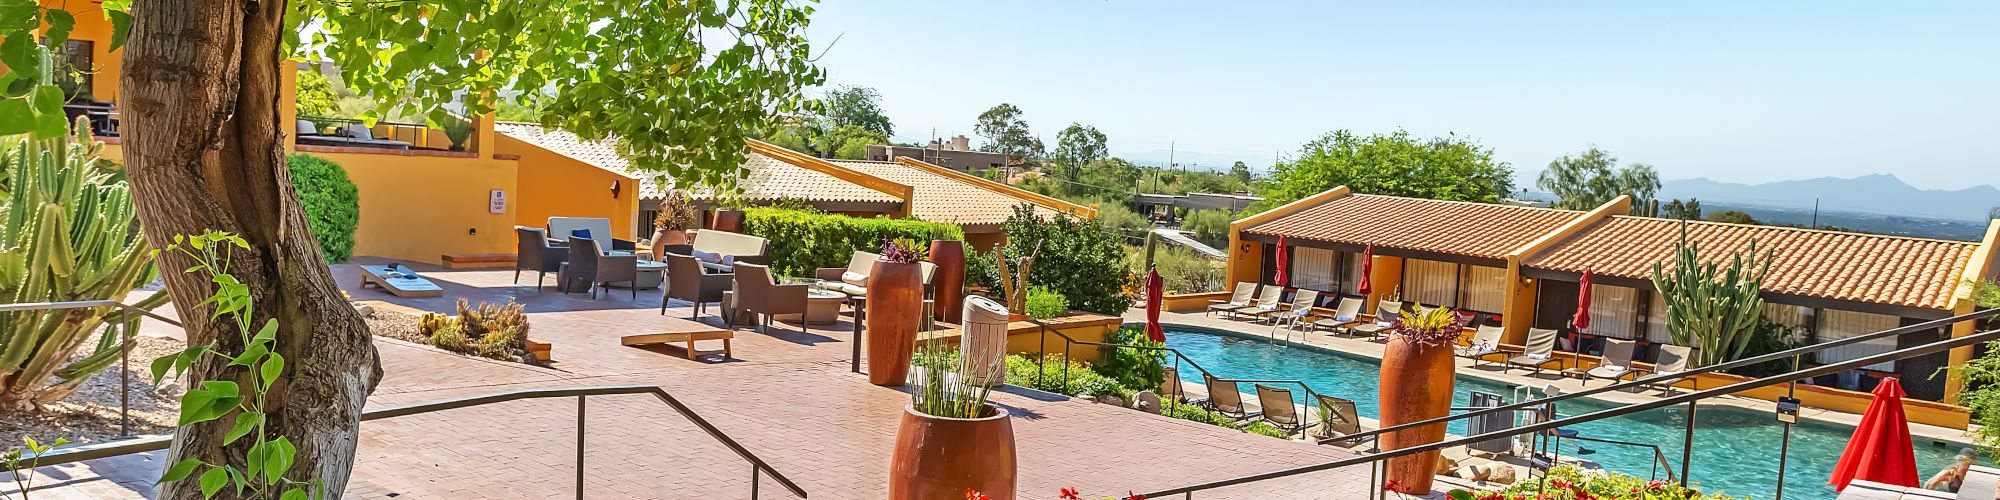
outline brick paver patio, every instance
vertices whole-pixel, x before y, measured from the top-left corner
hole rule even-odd
[[[443,298],[397,299],[375,289],[359,289],[353,267],[339,264],[333,271],[356,300],[378,300],[426,310],[450,311],[457,297],[503,302],[511,297],[527,305],[534,338],[554,343],[555,367],[546,369],[455,355],[410,343],[377,339],[387,376],[369,402],[374,407],[525,388],[637,384],[661,386],[807,490],[812,498],[881,499],[898,417],[908,400],[904,392],[868,385],[863,376],[848,372],[850,323],[801,332],[792,324],[776,324],[767,335],[748,330],[737,333],[734,359],[724,362],[689,361],[668,350],[619,346],[618,336],[645,331],[659,319],[659,292],[644,290],[636,301],[622,293],[592,301],[584,295],[534,290],[530,274],[516,287],[511,270],[446,271],[416,266],[447,290]],[[1160,489],[1347,457],[1346,450],[1286,441],[1026,390],[1008,390],[991,398],[1016,413],[1021,499],[1055,498],[1060,487],[1075,487],[1097,497]],[[574,400],[530,400],[366,423],[348,498],[553,498],[573,495],[577,405]],[[751,467],[651,396],[592,397],[587,404],[584,492],[591,498],[748,498]],[[163,454],[154,453],[45,468],[35,499],[148,497]],[[1370,485],[1365,466],[1198,494],[1202,498],[1362,498]],[[789,496],[767,476],[759,487],[765,499]],[[685,318],[691,310],[678,302],[667,314]]]

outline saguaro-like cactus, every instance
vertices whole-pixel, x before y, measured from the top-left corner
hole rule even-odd
[[[1692,362],[1698,367],[1731,361],[1739,358],[1754,336],[1764,303],[1758,293],[1773,260],[1768,252],[1760,260],[1754,239],[1746,252],[1732,255],[1729,267],[1721,270],[1715,261],[1704,262],[1699,259],[1697,243],[1688,239],[1684,222],[1676,248],[1673,268],[1667,270],[1664,263],[1655,263],[1652,279],[1667,307],[1666,324],[1674,343],[1697,348]]]
[[[74,135],[37,138],[27,135],[0,138],[0,208],[0,304],[88,300],[123,300],[130,291],[152,279],[154,273],[148,247],[139,231],[131,192],[118,165],[100,157],[101,144],[88,136],[88,124],[79,118]],[[123,312],[107,308],[0,312],[0,413],[35,408],[73,393],[85,380],[118,361],[123,338],[108,331],[81,359],[75,359],[93,332],[121,318]],[[164,291],[151,297],[141,306],[149,307],[166,302]]]

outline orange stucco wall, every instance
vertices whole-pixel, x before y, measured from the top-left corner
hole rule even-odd
[[[514,161],[479,158],[450,158],[372,154],[312,153],[341,165],[355,184],[360,198],[361,219],[357,228],[355,255],[373,256],[440,264],[443,254],[513,253],[515,246],[513,231],[518,195]],[[497,214],[489,213],[489,193],[497,188],[509,199],[505,212]]]
[[[513,224],[543,228],[550,217],[600,217],[610,219],[613,238],[633,239],[638,226],[639,198],[639,179],[611,172],[503,135],[496,135],[497,149],[502,155],[518,155],[520,194]],[[614,182],[619,186],[617,196],[611,195]]]

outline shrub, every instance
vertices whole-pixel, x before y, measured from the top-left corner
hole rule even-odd
[[[309,228],[319,243],[324,258],[331,263],[343,262],[351,258],[354,246],[354,233],[359,217],[358,191],[342,167],[326,159],[306,154],[294,154],[287,158],[293,186],[308,221]]]
[[[745,233],[770,240],[766,253],[774,274],[795,277],[812,276],[818,268],[845,267],[855,250],[876,252],[882,239],[907,238],[928,243],[932,240],[960,240],[964,238],[962,230],[955,224],[930,222],[914,219],[864,218],[771,207],[752,207],[747,209],[743,229]]]
[[[427,312],[419,318],[418,333],[429,337],[431,345],[450,351],[507,361],[526,360],[525,340],[530,329],[522,305],[510,301],[503,306],[483,302],[475,309],[470,307],[466,299],[461,298],[457,303],[458,315],[452,316]]]
[[[1048,319],[1064,316],[1068,311],[1068,301],[1062,294],[1044,286],[1037,285],[1030,288],[1025,305],[1025,314],[1036,319]]]
[[[1106,230],[1096,220],[1084,220],[1061,214],[1046,218],[1036,215],[1031,205],[1021,204],[1002,226],[1009,240],[1002,250],[1011,263],[1041,248],[1031,272],[1030,282],[1044,285],[1061,294],[1070,302],[1070,308],[1101,314],[1121,314],[1131,306],[1132,298],[1124,292],[1129,285],[1136,285],[1137,279],[1127,272],[1121,238]],[[995,289],[1000,285],[997,273],[978,277],[980,285]]]
[[[1109,346],[1100,346],[1100,357],[1093,369],[1127,387],[1148,389],[1159,387],[1164,380],[1164,368],[1167,352],[1162,350],[1120,348]],[[1127,325],[1113,332],[1104,343],[1111,344],[1150,347],[1162,347],[1164,343],[1154,342],[1145,336],[1142,325]]]
[[[1114,380],[1099,374],[1087,364],[1069,360],[1066,380],[1062,354],[1050,354],[1043,358],[1043,365],[1038,365],[1033,356],[1016,354],[1006,357],[1007,373],[1007,382],[1013,385],[1070,396],[1089,395],[1111,395],[1129,399],[1139,388],[1124,387]]]
[[[1160,274],[1168,293],[1196,293],[1221,291],[1226,274],[1225,263],[1199,254],[1190,249],[1165,243],[1156,246],[1153,263]],[[1134,247],[1128,260],[1133,273],[1143,276],[1145,271],[1145,257],[1143,247]]]
[[[1250,433],[1283,439],[1292,439],[1291,434],[1283,430],[1277,428],[1266,422],[1258,421],[1243,427],[1242,430]]]
[[[1222,248],[1227,246],[1229,226],[1237,217],[1234,213],[1222,210],[1196,210],[1188,214],[1182,222],[1181,229],[1192,233],[1193,239],[1217,248]]]
[[[1650,481],[1617,472],[1608,472],[1604,474],[1587,473],[1574,465],[1565,464],[1550,470],[1540,478],[1530,477],[1514,483],[1504,490],[1473,492],[1454,490],[1447,495],[1454,499],[1491,500],[1536,499],[1565,500],[1599,499],[1604,500],[1652,500],[1656,499],[1727,500],[1738,498],[1719,493],[1704,493],[1696,489],[1683,487],[1671,481],[1654,480]]]

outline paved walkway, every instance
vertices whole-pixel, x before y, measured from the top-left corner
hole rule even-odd
[[[356,300],[380,300],[425,310],[450,311],[457,297],[491,301],[519,300],[530,313],[531,337],[554,343],[555,366],[549,369],[471,358],[399,341],[377,339],[387,376],[368,404],[375,407],[524,388],[637,384],[661,386],[807,490],[813,499],[881,499],[898,417],[908,400],[905,392],[868,385],[863,376],[848,372],[850,323],[802,332],[790,324],[775,325],[768,334],[739,331],[732,361],[689,361],[670,351],[619,346],[618,336],[644,332],[660,318],[658,291],[598,298],[512,285],[512,270],[446,271],[417,266],[447,291],[444,298],[399,299],[374,289],[359,289],[353,266],[338,265],[333,272]],[[991,398],[1015,413],[1021,498],[1054,498],[1063,486],[1099,496],[1168,488],[1348,457],[1346,450],[1276,439],[1025,390],[1011,390]],[[569,399],[512,402],[366,423],[348,498],[549,498],[573,495],[577,403]],[[592,498],[747,498],[751,468],[650,395],[591,398],[586,415],[585,492]],[[159,453],[43,468],[37,499],[147,497],[160,468]],[[1201,498],[1362,498],[1370,486],[1365,466],[1204,493]],[[760,492],[767,498],[787,497],[774,481],[764,478]],[[677,301],[667,314],[686,318],[692,310]]]

